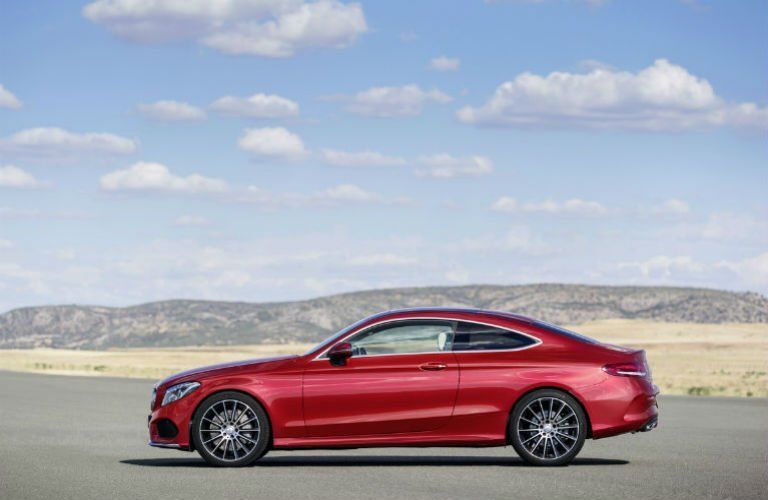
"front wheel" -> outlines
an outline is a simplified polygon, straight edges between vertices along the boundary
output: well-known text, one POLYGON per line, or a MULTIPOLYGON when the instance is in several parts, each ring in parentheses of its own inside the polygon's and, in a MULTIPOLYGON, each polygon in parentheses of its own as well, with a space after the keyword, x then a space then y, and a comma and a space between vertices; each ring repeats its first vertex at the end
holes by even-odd
POLYGON ((510 435, 513 447, 524 461, 533 465, 555 466, 569 464, 581 449, 587 435, 587 419, 579 403, 571 396, 561 391, 548 389, 535 391, 523 397, 515 406, 510 419, 510 435))
POLYGON ((236 467, 249 465, 266 453, 271 431, 267 415, 259 403, 249 396, 238 392, 223 392, 212 396, 205 400, 196 411, 191 431, 195 448, 205 461, 214 466, 236 467))

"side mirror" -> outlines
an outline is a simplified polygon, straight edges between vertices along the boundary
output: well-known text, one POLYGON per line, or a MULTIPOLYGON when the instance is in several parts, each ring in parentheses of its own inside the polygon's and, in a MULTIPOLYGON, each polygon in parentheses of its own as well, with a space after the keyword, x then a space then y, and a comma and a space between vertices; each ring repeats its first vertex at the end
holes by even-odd
POLYGON ((328 356, 330 363, 334 366, 342 366, 346 365, 347 359, 352 356, 352 345, 348 342, 340 342, 332 347, 328 352, 328 356))

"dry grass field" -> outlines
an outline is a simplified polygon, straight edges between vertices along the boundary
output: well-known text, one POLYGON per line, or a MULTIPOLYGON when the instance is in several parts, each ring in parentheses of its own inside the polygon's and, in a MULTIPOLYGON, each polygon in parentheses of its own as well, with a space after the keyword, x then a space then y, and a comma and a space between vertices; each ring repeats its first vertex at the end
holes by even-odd
MULTIPOLYGON (((768 396, 768 324, 722 324, 666 323, 626 320, 604 320, 569 327, 575 330, 606 342, 633 346, 645 349, 652 368, 654 380, 666 394, 745 396, 768 396)), ((198 366, 236 360, 307 351, 312 346, 308 344, 283 344, 279 345, 260 345, 142 349, 115 349, 104 351, 87 351, 54 349, 0 350, 0 370, 27 371, 66 375, 83 375, 133 377, 159 379, 176 372, 198 366)))
POLYGON ((660 386, 664 394, 768 397, 768 325, 750 323, 728 324, 666 323, 644 321, 616 320, 605 320, 571 327, 572 329, 602 341, 645 349, 652 369, 654 382, 660 386))

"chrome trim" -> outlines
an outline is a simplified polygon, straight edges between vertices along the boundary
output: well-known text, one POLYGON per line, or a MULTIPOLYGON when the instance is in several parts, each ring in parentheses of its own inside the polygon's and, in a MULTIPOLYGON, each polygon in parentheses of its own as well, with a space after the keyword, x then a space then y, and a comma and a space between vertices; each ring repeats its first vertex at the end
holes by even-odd
POLYGON ((151 441, 150 440, 147 444, 150 446, 159 448, 174 449, 181 449, 181 445, 173 443, 162 443, 151 441))
POLYGON ((365 331, 381 324, 415 320, 434 320, 463 322, 477 324, 494 327, 527 337, 535 341, 534 343, 524 347, 509 349, 480 350, 470 351, 433 351, 413 353, 379 354, 367 355, 358 357, 402 356, 407 355, 436 354, 442 354, 451 353, 455 354, 505 352, 515 352, 525 350, 543 344, 542 340, 532 335, 510 328, 491 323, 481 321, 442 317, 438 316, 421 316, 415 317, 389 319, 380 321, 373 323, 339 338, 314 358, 310 361, 315 361, 327 359, 323 357, 333 346, 352 336, 365 331))

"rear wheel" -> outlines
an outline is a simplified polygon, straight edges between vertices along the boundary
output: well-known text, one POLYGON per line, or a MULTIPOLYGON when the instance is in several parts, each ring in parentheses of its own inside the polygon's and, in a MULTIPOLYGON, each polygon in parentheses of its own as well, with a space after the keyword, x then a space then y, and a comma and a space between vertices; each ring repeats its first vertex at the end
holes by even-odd
POLYGON ((271 430, 267 415, 259 403, 249 396, 238 392, 224 392, 212 396, 204 401, 196 411, 191 431, 195 448, 205 461, 214 466, 235 467, 249 465, 266 453, 271 430))
POLYGON ((552 466, 565 465, 572 461, 582 448, 587 434, 587 419, 578 402, 571 396, 561 391, 545 389, 533 392, 525 396, 516 404, 511 417, 509 430, 513 447, 524 461, 533 465, 547 465, 552 466))

